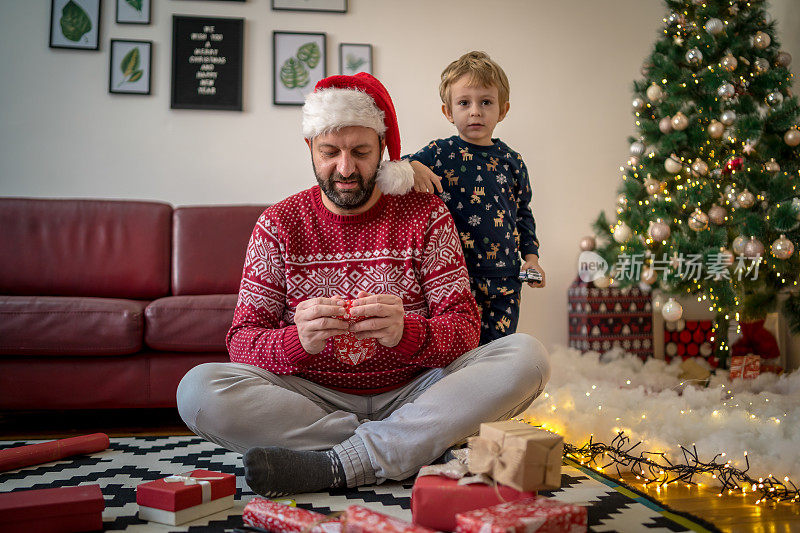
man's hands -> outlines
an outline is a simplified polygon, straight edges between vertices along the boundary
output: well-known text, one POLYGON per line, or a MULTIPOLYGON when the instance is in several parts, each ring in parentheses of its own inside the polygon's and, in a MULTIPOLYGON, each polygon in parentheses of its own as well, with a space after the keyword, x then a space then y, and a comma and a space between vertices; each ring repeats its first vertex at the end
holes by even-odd
POLYGON ((429 167, 417 161, 409 161, 414 171, 414 190, 420 192, 428 192, 433 193, 437 191, 441 193, 443 190, 441 183, 442 178, 434 173, 429 167))
POLYGON ((350 326, 350 331, 359 339, 374 338, 382 345, 389 348, 395 347, 401 340, 404 330, 404 311, 402 299, 397 296, 386 294, 373 294, 360 290, 349 311, 352 317, 369 317, 350 326))
POLYGON ((546 280, 545 273, 538 260, 538 256, 535 254, 529 254, 524 257, 525 261, 521 268, 521 270, 533 269, 537 271, 541 274, 542 278, 541 282, 528 282, 528 286, 535 288, 543 288, 546 284, 546 280))
POLYGON ((341 317, 345 312, 343 298, 335 296, 331 298, 315 298, 303 301, 298 304, 295 311, 295 323, 301 344, 308 354, 317 354, 323 350, 328 338, 348 332, 348 322, 334 317, 341 317))
POLYGON ((297 305, 295 313, 295 323, 301 344, 308 354, 317 354, 323 350, 329 338, 345 333, 349 330, 358 339, 374 338, 382 345, 390 348, 396 346, 401 340, 404 330, 404 310, 401 298, 393 295, 383 294, 376 294, 360 291, 350 307, 350 316, 367 318, 350 326, 347 321, 340 318, 345 314, 344 299, 338 296, 330 298, 315 298, 304 301, 297 305))

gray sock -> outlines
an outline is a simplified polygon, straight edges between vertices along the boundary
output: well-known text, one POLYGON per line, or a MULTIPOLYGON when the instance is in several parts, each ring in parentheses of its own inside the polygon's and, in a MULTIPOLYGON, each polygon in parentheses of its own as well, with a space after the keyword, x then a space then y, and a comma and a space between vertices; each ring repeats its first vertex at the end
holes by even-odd
POLYGON ((276 497, 306 492, 315 492, 344 485, 344 475, 341 463, 336 455, 331 451, 298 451, 277 447, 256 447, 248 450, 243 457, 246 484, 257 494, 268 497, 276 497))

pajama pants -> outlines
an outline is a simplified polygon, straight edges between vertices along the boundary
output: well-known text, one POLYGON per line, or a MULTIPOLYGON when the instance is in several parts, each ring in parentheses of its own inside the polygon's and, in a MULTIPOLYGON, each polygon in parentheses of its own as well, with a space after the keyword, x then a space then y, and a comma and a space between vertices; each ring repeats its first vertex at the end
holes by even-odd
POLYGON ((528 334, 515 334, 469 351, 444 368, 427 369, 406 385, 385 393, 373 395, 354 395, 336 391, 295 376, 274 374, 254 366, 235 363, 206 363, 191 369, 180 382, 177 393, 178 410, 183 420, 195 434, 240 454, 252 447, 276 446, 299 450, 333 450, 340 457, 349 487, 392 479, 405 479, 440 456, 450 447, 477 433, 480 423, 507 419, 523 412, 543 390, 550 374, 549 356, 542 344, 528 334))
POLYGON ((481 312, 481 323, 480 346, 505 336, 515 333, 518 325, 522 282, 516 277, 491 278, 471 277, 471 288, 481 312))

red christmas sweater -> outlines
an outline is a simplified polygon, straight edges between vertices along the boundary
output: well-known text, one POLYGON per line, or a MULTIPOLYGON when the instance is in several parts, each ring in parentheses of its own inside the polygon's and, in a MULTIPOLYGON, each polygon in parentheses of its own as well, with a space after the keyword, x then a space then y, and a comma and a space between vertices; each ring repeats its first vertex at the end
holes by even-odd
POLYGON ((434 195, 411 192, 401 196, 382 196, 370 210, 359 215, 345 216, 336 215, 323 206, 320 188, 315 186, 266 209, 256 224, 247 249, 238 302, 226 341, 231 360, 256 366, 277 374, 295 375, 333 389, 356 394, 375 394, 403 386, 427 368, 443 367, 479 344, 480 316, 470 286, 461 246, 452 218, 443 202, 434 195), (398 345, 392 348, 377 345, 375 356, 355 366, 345 364, 333 354, 333 338, 319 354, 309 354, 302 348, 294 321, 295 308, 301 301, 316 297, 332 297, 335 293, 352 300, 362 291, 401 296, 405 307, 404 333, 398 345))

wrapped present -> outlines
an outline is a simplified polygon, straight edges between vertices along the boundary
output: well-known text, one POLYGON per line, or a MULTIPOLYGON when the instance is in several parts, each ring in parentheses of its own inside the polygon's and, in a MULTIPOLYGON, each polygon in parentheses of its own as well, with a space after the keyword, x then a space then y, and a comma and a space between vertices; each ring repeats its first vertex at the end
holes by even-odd
POLYGON ((760 374, 761 368, 761 357, 751 354, 746 356, 738 355, 732 356, 730 361, 729 378, 731 380, 739 378, 748 379, 754 379, 760 374))
POLYGON ((713 322, 709 320, 682 320, 666 321, 664 325, 664 355, 667 362, 676 357, 680 357, 685 360, 689 358, 698 357, 705 358, 713 369, 719 365, 718 359, 713 355, 715 348, 713 333, 713 322))
POLYGON ((420 525, 415 525, 396 518, 385 515, 357 505, 352 505, 347 508, 343 522, 343 533, 434 533, 434 531, 420 525))
POLYGON ((568 288, 569 346, 582 351, 595 351, 603 353, 617 347, 643 358, 652 357, 653 349, 651 301, 650 292, 643 292, 638 287, 620 288, 613 287, 601 288, 595 287, 592 282, 584 282, 578 277, 568 288))
POLYGON ((105 504, 99 484, 70 487, 17 491, 0 494, 0 531, 7 533, 66 533, 102 530, 102 514, 105 504))
POLYGON ((555 489, 560 488, 563 447, 563 439, 560 435, 517 421, 506 421, 481 424, 479 436, 469 438, 469 446, 471 451, 468 465, 470 472, 487 474, 498 482, 522 491, 555 489))
POLYGON ((267 499, 256 497, 248 502, 243 511, 243 522, 247 525, 265 529, 275 533, 341 533, 341 523, 339 517, 331 517, 301 508, 294 507, 267 499))
POLYGON ((109 437, 101 432, 96 434, 85 435, 11 448, 0 451, 0 472, 18 469, 28 466, 46 463, 75 455, 90 454, 102 451, 109 447, 109 437))
POLYGON ((780 355, 779 345, 774 334, 765 327, 765 319, 746 322, 740 322, 741 336, 731 346, 731 354, 734 356, 746 356, 752 354, 757 355, 763 359, 778 359, 780 355))
POLYGON ((575 533, 587 531, 587 511, 585 507, 562 503, 552 499, 541 498, 506 503, 457 515, 457 524, 456 533, 575 533))
MULTIPOLYGON (((357 365, 374 356, 377 344, 376 339, 372 338, 362 339, 358 339, 353 333, 348 332, 333 337, 333 348, 335 356, 344 363, 352 365, 357 365)), ((348 321, 351 325, 368 317, 351 317, 350 310, 353 302, 349 300, 344 303, 345 313, 340 319, 348 321)))
POLYGON ((139 507, 139 519, 171 525, 176 525, 184 523, 225 510, 233 506, 236 476, 204 470, 195 470, 179 475, 175 475, 138 485, 136 491, 136 500, 139 507))
POLYGON ((537 492, 527 491, 519 491, 503 485, 490 485, 479 483, 461 484, 458 479, 435 475, 423 475, 424 468, 415 481, 412 491, 411 500, 412 519, 414 523, 436 530, 451 531, 456 527, 456 514, 491 506, 506 501, 513 501, 535 497, 537 492))

